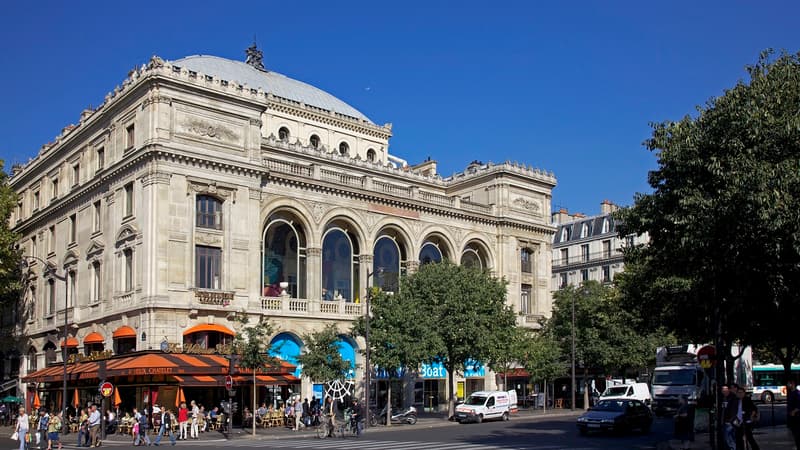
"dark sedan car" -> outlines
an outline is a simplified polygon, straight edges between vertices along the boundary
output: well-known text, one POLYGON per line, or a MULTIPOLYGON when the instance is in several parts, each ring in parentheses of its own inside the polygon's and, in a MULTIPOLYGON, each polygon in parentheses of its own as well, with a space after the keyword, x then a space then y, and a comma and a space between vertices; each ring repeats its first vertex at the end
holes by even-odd
POLYGON ((604 431, 623 432, 638 429, 645 433, 649 432, 653 422, 652 411, 642 402, 637 400, 621 399, 608 399, 600 401, 577 419, 577 427, 582 435, 595 431, 604 431))

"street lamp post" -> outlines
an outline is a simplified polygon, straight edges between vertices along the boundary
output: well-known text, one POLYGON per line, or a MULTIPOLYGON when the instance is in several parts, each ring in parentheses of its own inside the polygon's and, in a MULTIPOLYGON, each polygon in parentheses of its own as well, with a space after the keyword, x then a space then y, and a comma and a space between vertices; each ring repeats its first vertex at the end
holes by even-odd
POLYGON ((368 269, 366 279, 367 289, 365 315, 365 399, 366 419, 364 425, 365 429, 369 427, 370 417, 370 401, 371 374, 370 359, 370 344, 369 340, 370 328, 370 311, 371 289, 369 286, 369 279, 376 273, 383 273, 383 267, 378 267, 375 271, 371 272, 368 269))
POLYGON ((575 362, 576 345, 575 340, 575 297, 573 294, 571 305, 571 400, 570 409, 574 411, 576 399, 575 390, 576 385, 575 362))
POLYGON ((68 321, 67 284, 67 276, 57 274, 55 267, 38 257, 34 256, 22 256, 21 263, 24 269, 28 267, 28 260, 35 260, 40 262, 43 266, 43 276, 48 277, 52 277, 65 283, 65 296, 63 341, 62 350, 63 376, 62 393, 62 417, 67 417, 67 367, 68 330, 68 321))

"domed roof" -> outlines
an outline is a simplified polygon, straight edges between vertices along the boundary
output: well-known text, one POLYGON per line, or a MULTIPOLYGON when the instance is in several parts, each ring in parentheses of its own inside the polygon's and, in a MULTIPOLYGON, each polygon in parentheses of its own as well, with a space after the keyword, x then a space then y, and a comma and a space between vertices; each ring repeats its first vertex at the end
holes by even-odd
POLYGON ((251 88, 259 88, 273 95, 296 101, 359 119, 365 120, 372 123, 364 114, 346 103, 323 90, 273 71, 260 70, 247 63, 209 55, 193 55, 170 62, 176 66, 222 79, 231 82, 235 81, 251 88))

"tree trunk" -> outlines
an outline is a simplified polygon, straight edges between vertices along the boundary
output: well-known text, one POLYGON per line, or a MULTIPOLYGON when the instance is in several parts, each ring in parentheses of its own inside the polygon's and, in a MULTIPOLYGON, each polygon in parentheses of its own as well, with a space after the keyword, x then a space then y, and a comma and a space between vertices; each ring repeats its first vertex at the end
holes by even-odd
MULTIPOLYGON (((544 379, 543 387, 544 393, 543 409, 543 413, 546 413, 547 401, 548 400, 547 395, 547 390, 548 392, 547 385, 547 379, 544 379)), ((534 403, 534 410, 536 406, 534 403)))
MULTIPOLYGON (((386 426, 389 427, 391 426, 391 417, 392 413, 391 400, 391 377, 388 378, 387 398, 386 409, 387 407, 386 418, 386 426)), ((376 394, 377 396, 377 391, 376 394)))
POLYGON ((448 384, 447 388, 448 400, 448 419, 450 420, 454 418, 455 412, 455 406, 454 383, 454 364, 449 364, 446 368, 448 372, 448 384))

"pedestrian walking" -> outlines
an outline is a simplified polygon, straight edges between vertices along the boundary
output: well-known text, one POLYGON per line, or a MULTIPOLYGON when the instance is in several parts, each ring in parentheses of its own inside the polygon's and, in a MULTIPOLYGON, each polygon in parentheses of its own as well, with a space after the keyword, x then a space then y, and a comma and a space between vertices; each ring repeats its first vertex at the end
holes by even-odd
POLYGON ((191 404, 191 430, 190 435, 192 439, 198 439, 199 435, 199 427, 200 411, 198 406, 193 399, 190 404, 191 404))
POLYGON ((787 382, 787 424, 794 438, 796 449, 800 450, 800 392, 798 392, 796 383, 792 380, 787 382))
POLYGON ((746 395, 746 391, 744 387, 738 387, 737 395, 741 403, 743 421, 742 426, 743 434, 743 438, 737 445, 741 444, 744 449, 744 439, 746 439, 751 450, 761 450, 753 435, 753 430, 755 423, 757 423, 760 417, 758 409, 750 397, 746 395))
POLYGON ((674 418, 674 437, 681 442, 681 449, 686 450, 690 448, 691 433, 693 426, 691 419, 689 407, 687 400, 683 395, 679 399, 679 405, 674 418))
POLYGON ((144 411, 140 412, 134 408, 135 416, 138 426, 137 432, 135 436, 134 445, 135 446, 146 444, 147 446, 151 446, 151 442, 147 433, 148 425, 148 419, 147 415, 144 411))
POLYGON ((162 436, 167 433, 171 443, 173 446, 176 444, 176 440, 175 435, 172 430, 172 426, 175 420, 173 415, 170 410, 165 409, 162 413, 162 417, 160 426, 159 431, 153 445, 159 446, 162 436))
POLYGON ((99 433, 101 424, 102 416, 101 412, 97 409, 97 405, 92 404, 89 411, 89 416, 88 421, 89 423, 90 447, 96 447, 100 445, 99 437, 99 433))
POLYGON ((724 426, 724 431, 725 443, 728 450, 737 450, 737 444, 741 439, 743 435, 741 426, 743 421, 743 411, 741 402, 736 394, 739 387, 737 384, 733 384, 729 389, 725 386, 723 388, 723 394, 727 393, 727 401, 723 400, 726 406, 723 412, 724 426))
POLYGON ((27 415, 24 407, 19 407, 17 421, 15 425, 15 433, 17 433, 17 438, 19 441, 19 450, 27 450, 27 443, 29 431, 29 416, 27 415))
POLYGON ((178 439, 183 440, 187 440, 187 430, 188 426, 189 414, 188 409, 185 402, 182 402, 179 407, 177 420, 179 424, 179 435, 178 439))
POLYGON ((42 442, 47 442, 47 431, 49 423, 50 417, 46 408, 41 408, 39 411, 39 417, 37 429, 38 432, 36 436, 36 448, 40 450, 42 442))
POLYGON ((62 430, 63 424, 62 417, 62 413, 60 412, 55 415, 51 417, 48 426, 48 443, 47 450, 56 450, 52 447, 57 444, 57 450, 61 450, 62 446, 60 439, 60 434, 62 430))
POLYGON ((303 404, 299 396, 295 400, 293 408, 295 421, 294 426, 294 431, 298 431, 306 425, 302 421, 303 404))
POLYGON ((89 436, 88 417, 89 417, 87 408, 82 408, 78 419, 79 423, 79 428, 77 446, 80 447, 88 447, 90 438, 89 436))

